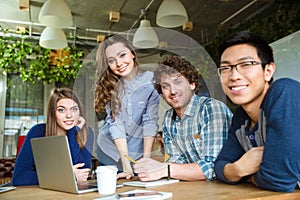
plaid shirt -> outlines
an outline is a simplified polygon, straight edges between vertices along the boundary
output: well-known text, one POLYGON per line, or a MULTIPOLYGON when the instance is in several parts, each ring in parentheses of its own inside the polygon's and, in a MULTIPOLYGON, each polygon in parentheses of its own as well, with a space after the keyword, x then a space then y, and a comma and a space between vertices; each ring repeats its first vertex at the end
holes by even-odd
POLYGON ((201 97, 194 95, 188 105, 181 120, 177 115, 173 108, 166 112, 162 128, 163 130, 163 135, 165 143, 166 153, 170 155, 168 162, 185 163, 198 163, 207 180, 211 180, 215 178, 214 167, 214 163, 227 137, 228 130, 231 122, 232 114, 229 108, 222 102, 215 99, 205 97, 201 97))

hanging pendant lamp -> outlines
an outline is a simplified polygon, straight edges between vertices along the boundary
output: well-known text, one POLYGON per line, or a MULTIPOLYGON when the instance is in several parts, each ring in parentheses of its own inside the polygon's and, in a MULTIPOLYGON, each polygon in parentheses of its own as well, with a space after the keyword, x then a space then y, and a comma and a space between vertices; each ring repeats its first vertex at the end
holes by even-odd
POLYGON ((156 24, 159 26, 167 28, 173 28, 181 26, 187 22, 188 20, 188 16, 186 11, 183 5, 180 1, 181 0, 164 0, 160 6, 157 12, 156 24))
POLYGON ((43 31, 40 37, 39 45, 45 48, 50 49, 64 49, 66 46, 67 48, 67 40, 64 32, 60 29, 58 29, 50 27, 46 27, 43 31))
POLYGON ((157 47, 159 43, 158 38, 153 28, 152 28, 149 20, 148 20, 145 19, 140 21, 140 25, 136 32, 135 33, 133 39, 133 46, 137 48, 144 49, 149 48, 153 48, 157 47))
POLYGON ((47 0, 42 7, 39 14, 39 22, 44 25, 47 26, 55 28, 65 28, 69 27, 73 25, 73 21, 71 12, 64 0, 47 0))

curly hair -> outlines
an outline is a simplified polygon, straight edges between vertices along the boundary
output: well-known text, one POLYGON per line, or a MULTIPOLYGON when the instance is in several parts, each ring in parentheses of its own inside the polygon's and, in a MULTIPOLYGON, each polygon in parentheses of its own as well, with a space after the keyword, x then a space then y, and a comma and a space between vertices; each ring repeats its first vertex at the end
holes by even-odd
MULTIPOLYGON (((51 91, 50 97, 49 95, 48 108, 46 126, 46 131, 45 136, 52 136, 56 135, 57 132, 56 111, 57 102, 62 99, 71 99, 75 102, 76 102, 79 108, 80 116, 81 116, 85 119, 86 119, 84 110, 82 105, 78 97, 71 89, 67 88, 56 88, 51 91)), ((87 122, 86 122, 82 129, 78 132, 76 139, 80 147, 80 149, 83 149, 88 139, 88 126, 87 122)))
POLYGON ((153 76, 154 82, 154 86, 160 95, 162 93, 160 81, 162 74, 169 74, 167 75, 174 74, 180 74, 186 78, 190 84, 195 83, 195 88, 194 92, 197 94, 202 86, 201 82, 200 81, 201 75, 193 65, 185 59, 178 56, 166 56, 160 63, 160 64, 154 72, 154 78, 153 76))
POLYGON ((97 65, 96 77, 95 86, 95 98, 94 103, 95 111, 99 114, 105 112, 105 108, 107 104, 109 104, 112 112, 111 115, 114 116, 118 114, 121 107, 121 103, 118 97, 124 91, 121 77, 114 74, 110 68, 106 56, 106 49, 110 46, 116 43, 123 43, 125 47, 129 49, 134 56, 134 66, 138 66, 137 56, 134 48, 128 40, 123 37, 119 35, 111 35, 104 40, 99 46, 96 57, 97 65))

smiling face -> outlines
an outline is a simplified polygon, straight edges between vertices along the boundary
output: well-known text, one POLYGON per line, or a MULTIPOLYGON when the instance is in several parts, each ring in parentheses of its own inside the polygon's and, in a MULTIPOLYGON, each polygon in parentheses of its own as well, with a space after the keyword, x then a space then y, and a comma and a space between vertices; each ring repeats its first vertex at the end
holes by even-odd
POLYGON ((113 73, 117 75, 117 76, 121 76, 128 80, 130 80, 134 78, 136 74, 136 71, 134 61, 134 56, 130 50, 131 49, 126 48, 123 43, 119 42, 107 47, 106 51, 105 51, 108 64, 113 73))
MULTIPOLYGON (((238 105, 242 105, 245 110, 255 108, 259 108, 262 101, 269 86, 268 82, 271 78, 274 72, 275 68, 274 64, 272 63, 266 65, 264 70, 261 64, 253 65, 248 73, 246 74, 239 73, 234 67, 229 75, 225 77, 220 76, 221 83, 224 91, 228 97, 232 100, 232 102, 238 105)), ((256 48, 250 45, 246 44, 240 44, 229 47, 225 50, 222 55, 220 60, 221 66, 232 65, 243 62, 248 61, 254 61, 261 62, 260 58, 258 57, 256 48)))
POLYGON ((78 121, 80 114, 79 108, 77 103, 71 99, 69 98, 63 98, 59 100, 56 105, 56 115, 57 131, 58 135, 65 135, 67 131, 73 127, 78 124, 78 121))
POLYGON ((165 73, 161 75, 160 81, 162 93, 162 96, 167 103, 172 107, 174 108, 178 116, 181 118, 193 94, 193 90, 195 89, 195 84, 190 84, 186 78, 179 74, 165 74, 165 73))

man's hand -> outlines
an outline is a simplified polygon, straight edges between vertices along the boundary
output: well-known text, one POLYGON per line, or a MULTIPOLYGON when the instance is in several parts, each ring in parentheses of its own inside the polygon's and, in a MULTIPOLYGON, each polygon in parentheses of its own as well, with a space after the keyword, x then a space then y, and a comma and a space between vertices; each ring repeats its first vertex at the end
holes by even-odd
POLYGON ((251 149, 247 152, 237 161, 235 163, 238 169, 240 176, 244 177, 255 173, 259 170, 259 167, 262 160, 263 150, 264 152, 264 147, 262 146, 260 147, 255 147, 251 149))
POLYGON ((240 159, 233 163, 229 163, 225 165, 224 170, 224 175, 227 180, 233 182, 239 181, 242 178, 249 175, 256 173, 259 169, 260 163, 261 163, 263 154, 264 148, 263 146, 259 147, 255 147, 251 149, 243 155, 240 159))
POLYGON ((168 173, 167 163, 162 163, 157 161, 150 158, 143 158, 139 160, 138 159, 138 163, 133 165, 135 173, 137 173, 140 180, 143 181, 150 181, 157 180, 161 178, 166 177, 168 173))

